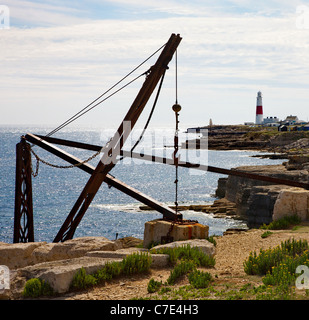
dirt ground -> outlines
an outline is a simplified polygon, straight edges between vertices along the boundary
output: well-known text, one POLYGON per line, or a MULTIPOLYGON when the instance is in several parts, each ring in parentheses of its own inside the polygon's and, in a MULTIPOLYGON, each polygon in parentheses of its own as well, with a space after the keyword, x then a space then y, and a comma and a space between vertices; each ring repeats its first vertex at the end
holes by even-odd
MULTIPOLYGON (((304 227, 295 231, 271 231, 274 233, 265 239, 260 236, 266 231, 254 229, 244 232, 230 234, 215 238, 217 242, 216 251, 216 263, 214 268, 206 269, 213 275, 216 284, 233 285, 244 285, 249 282, 258 285, 262 285, 261 277, 246 275, 243 268, 243 261, 248 258, 250 252, 255 250, 259 251, 260 248, 267 249, 278 245, 282 242, 290 238, 299 239, 305 239, 309 242, 309 227, 304 227)), ((150 279, 153 278, 158 281, 164 282, 169 276, 171 268, 163 269, 152 269, 150 273, 145 275, 137 275, 130 278, 119 278, 106 283, 104 286, 91 288, 87 291, 70 293, 57 299, 80 300, 127 300, 139 298, 150 298, 155 296, 147 292, 147 285, 150 279)), ((187 278, 182 278, 173 288, 177 289, 189 283, 187 278)))

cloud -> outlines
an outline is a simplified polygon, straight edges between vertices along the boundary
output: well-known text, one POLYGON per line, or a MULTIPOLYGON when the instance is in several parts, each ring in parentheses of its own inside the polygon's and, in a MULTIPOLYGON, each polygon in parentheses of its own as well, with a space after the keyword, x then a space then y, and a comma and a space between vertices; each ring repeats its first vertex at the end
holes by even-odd
MULTIPOLYGON (((227 14, 217 15, 210 11, 208 16, 179 16, 156 19, 114 20, 109 19, 88 21, 84 20, 74 24, 27 29, 13 28, 1 32, 0 44, 2 49, 0 56, 2 63, 0 90, 3 105, 6 110, 0 122, 39 122, 58 123, 68 118, 122 77, 158 48, 166 42, 171 33, 180 33, 183 38, 178 51, 179 67, 179 93, 183 106, 182 114, 184 121, 204 125, 211 117, 215 123, 237 123, 251 120, 254 115, 256 91, 263 90, 265 102, 270 114, 282 117, 291 112, 291 105, 300 118, 306 118, 308 77, 307 72, 309 65, 308 57, 309 51, 308 30, 300 30, 295 27, 296 12, 278 17, 265 16, 258 14, 227 14), (297 97, 297 105, 293 104, 297 97), (233 114, 229 113, 233 106, 233 114)), ((88 122, 119 122, 140 88, 140 81, 129 88, 124 95, 116 96, 107 106, 108 113, 97 111, 86 117, 88 122)), ((174 120, 172 114, 167 113, 166 106, 172 105, 174 98, 174 63, 172 62, 166 78, 154 120, 158 122, 174 120)), ((52 13, 70 14, 60 5, 56 11, 44 6, 40 9, 52 13)), ((157 10, 157 2, 149 1, 146 9, 157 10)), ((175 2, 167 1, 160 1, 162 10, 166 8, 175 2)), ((145 72, 155 60, 154 58, 139 72, 145 72)), ((193 1, 191 14, 198 6, 198 1, 193 1)), ((185 9, 189 4, 180 1, 178 5, 185 9)), ((128 1, 134 7, 137 1, 128 1)), ((241 5, 234 1, 231 5, 241 5)))
POLYGON ((85 18, 85 9, 77 9, 72 6, 58 5, 51 2, 50 4, 46 3, 39 3, 31 1, 10 0, 9 6, 10 10, 11 20, 11 24, 14 25, 30 27, 39 26, 52 26, 67 25, 78 24, 83 22, 90 21, 90 19, 85 18))

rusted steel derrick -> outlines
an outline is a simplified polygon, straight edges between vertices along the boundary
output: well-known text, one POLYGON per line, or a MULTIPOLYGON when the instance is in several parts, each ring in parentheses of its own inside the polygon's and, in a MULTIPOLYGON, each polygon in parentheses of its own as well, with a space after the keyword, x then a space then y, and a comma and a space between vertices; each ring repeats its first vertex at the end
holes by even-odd
MULTIPOLYGON (((137 121, 153 92, 160 80, 164 76, 170 62, 182 38, 178 35, 172 34, 168 41, 165 45, 155 64, 146 72, 146 78, 140 90, 120 125, 109 143, 102 149, 103 155, 96 167, 92 168, 86 164, 82 164, 78 167, 85 169, 91 175, 88 181, 56 236, 54 242, 64 241, 73 238, 76 229, 91 203, 100 187, 104 181, 116 187, 120 190, 153 207, 162 213, 165 218, 172 220, 182 220, 182 215, 169 208, 119 181, 108 174, 111 169, 115 166, 117 155, 118 157, 127 138, 134 127, 137 121)), ((45 146, 47 150, 72 163, 77 161, 77 159, 61 150, 43 143, 42 139, 36 139, 35 135, 28 134, 21 140, 27 140, 38 145, 45 146)), ((21 184, 20 179, 16 181, 16 189, 20 188, 21 184)), ((25 241, 34 241, 28 237, 25 241)), ((31 173, 31 162, 28 167, 31 173)), ((13 239, 18 243, 20 239, 13 239)), ((21 206, 14 211, 20 210, 21 206)), ((21 199, 21 195, 17 196, 21 199)))

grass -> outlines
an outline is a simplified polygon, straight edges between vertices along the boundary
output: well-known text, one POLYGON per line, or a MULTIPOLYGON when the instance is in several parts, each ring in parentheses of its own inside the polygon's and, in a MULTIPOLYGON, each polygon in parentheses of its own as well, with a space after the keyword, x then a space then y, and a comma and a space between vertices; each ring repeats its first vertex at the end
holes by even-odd
POLYGON ((92 275, 86 273, 86 270, 82 267, 74 276, 70 287, 72 288, 70 289, 85 289, 89 287, 91 287, 97 284, 98 280, 92 275))
POLYGON ((157 250, 151 250, 151 253, 164 254, 168 254, 169 256, 169 260, 172 265, 176 264, 178 260, 185 260, 189 261, 190 260, 194 262, 197 266, 209 267, 213 267, 215 264, 215 258, 205 254, 201 250, 196 247, 191 247, 188 245, 186 246, 182 246, 174 248, 164 248, 157 250))
POLYGON ((273 221, 269 224, 268 225, 264 224, 260 227, 260 229, 271 230, 275 230, 288 229, 300 223, 301 223, 301 219, 296 215, 291 215, 293 216, 286 216, 280 219, 273 221))
POLYGON ((194 270, 196 271, 191 272, 188 277, 190 284, 195 288, 207 288, 212 280, 212 277, 210 273, 209 272, 205 272, 198 270, 194 270))
MULTIPOLYGON (((267 286, 263 284, 259 285, 249 282, 244 284, 226 283, 222 284, 218 283, 210 282, 206 288, 197 288, 190 284, 181 286, 177 288, 169 287, 163 287, 155 294, 150 297, 142 298, 134 298, 134 300, 207 300, 277 300, 297 298, 303 299, 303 296, 296 296, 292 289, 288 293, 282 291, 282 287, 277 287, 267 286)), ((308 297, 307 293, 306 297, 308 297)))
POLYGON ((159 289, 162 285, 162 281, 157 281, 152 278, 151 278, 149 282, 148 281, 147 289, 148 293, 153 293, 159 290, 159 289))
POLYGON ((49 284, 45 281, 41 279, 37 278, 32 278, 27 281, 24 288, 22 295, 26 298, 37 298, 43 296, 51 296, 54 294, 53 290, 49 284))
POLYGON ((289 299, 295 295, 295 288, 291 286, 296 282, 296 270, 297 266, 302 265, 309 266, 309 248, 307 240, 298 240, 290 239, 283 242, 279 246, 265 250, 260 249, 259 255, 255 252, 250 252, 248 259, 244 261, 244 271, 250 275, 263 275, 262 282, 268 288, 262 295, 263 298, 272 298, 276 297, 280 299, 289 299))
POLYGON ((144 273, 149 271, 151 264, 152 260, 150 255, 147 254, 149 253, 133 253, 122 260, 121 265, 121 273, 125 275, 130 275, 138 273, 144 273))
POLYGON ((168 279, 167 280, 167 284, 172 285, 181 277, 196 269, 196 265, 194 261, 190 260, 184 260, 179 263, 175 265, 174 269, 170 272, 170 275, 168 279))
POLYGON ((104 283, 104 282, 112 279, 119 276, 122 272, 122 264, 118 262, 107 262, 103 268, 98 270, 94 275, 94 276, 97 280, 97 283, 104 283))
MULTIPOLYGON (((209 285, 209 284, 212 279, 211 275, 208 272, 204 272, 197 270, 197 267, 213 267, 215 264, 215 259, 202 252, 199 248, 195 247, 191 247, 188 245, 172 248, 165 248, 158 250, 152 250, 152 253, 163 254, 168 254, 170 263, 174 266, 170 273, 169 277, 164 285, 166 286, 170 285, 174 285, 178 279, 188 274, 189 283, 190 282, 194 288, 204 288, 209 285)), ((149 293, 152 293, 158 291, 162 284, 162 282, 158 282, 151 278, 149 282, 147 288, 149 293)), ((159 291, 164 293, 172 291, 171 289, 166 291, 163 288, 159 291)))
POLYGON ((272 235, 273 233, 271 231, 268 231, 264 232, 261 236, 261 238, 266 238, 272 235))
MULTIPOLYGON (((299 240, 297 241, 293 239, 291 241, 290 239, 280 243, 282 245, 272 248, 266 250, 260 249, 259 255, 255 252, 250 252, 248 259, 244 261, 244 270, 246 274, 253 275, 265 275, 269 272, 272 273, 272 268, 277 266, 281 263, 286 261, 292 265, 292 260, 293 261, 299 264, 303 263, 298 263, 308 255, 308 242, 305 240, 299 240), (290 257, 293 258, 291 261, 290 257)), ((294 268, 294 264, 292 268, 290 269, 294 268)))
POLYGON ((134 253, 124 258, 121 262, 109 262, 102 268, 93 274, 86 274, 85 269, 83 268, 75 274, 72 281, 71 288, 76 290, 85 289, 112 279, 119 276, 123 275, 127 276, 128 275, 139 274, 148 272, 150 270, 151 262, 151 256, 146 253, 134 253))

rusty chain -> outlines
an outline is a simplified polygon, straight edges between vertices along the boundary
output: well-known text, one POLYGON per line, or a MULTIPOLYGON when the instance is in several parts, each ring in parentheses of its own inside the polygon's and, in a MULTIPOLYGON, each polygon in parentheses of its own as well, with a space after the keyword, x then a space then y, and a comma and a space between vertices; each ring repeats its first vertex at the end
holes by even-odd
POLYGON ((70 165, 65 165, 67 166, 61 165, 56 165, 49 162, 40 158, 33 150, 30 145, 29 147, 30 151, 34 156, 36 159, 36 169, 34 173, 33 168, 32 170, 32 164, 31 167, 33 177, 35 177, 38 175, 39 167, 39 163, 41 162, 51 167, 61 169, 67 169, 71 168, 78 167, 92 160, 96 157, 101 153, 101 150, 98 151, 87 159, 78 163, 70 165))

